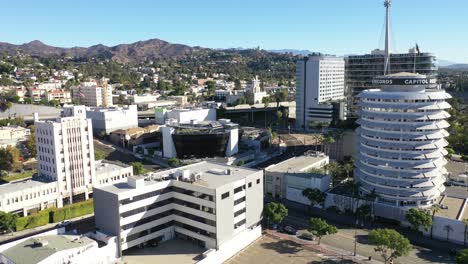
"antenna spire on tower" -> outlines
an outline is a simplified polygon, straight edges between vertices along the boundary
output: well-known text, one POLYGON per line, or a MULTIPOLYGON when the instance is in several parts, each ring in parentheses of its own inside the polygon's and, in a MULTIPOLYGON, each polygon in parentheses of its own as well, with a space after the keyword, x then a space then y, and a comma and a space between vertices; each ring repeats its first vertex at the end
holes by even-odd
POLYGON ((389 62, 390 58, 390 49, 389 45, 390 39, 389 33, 390 21, 389 15, 391 3, 391 0, 385 0, 384 3, 385 8, 386 8, 385 37, 385 45, 384 64, 384 75, 385 75, 389 72, 390 66, 389 62))

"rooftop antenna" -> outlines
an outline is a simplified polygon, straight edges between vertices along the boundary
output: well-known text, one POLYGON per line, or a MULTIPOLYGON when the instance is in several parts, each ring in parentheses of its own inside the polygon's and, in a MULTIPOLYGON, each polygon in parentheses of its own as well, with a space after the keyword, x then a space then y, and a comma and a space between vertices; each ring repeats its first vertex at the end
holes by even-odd
POLYGON ((386 9, 385 31, 385 45, 384 64, 384 75, 388 74, 389 70, 390 70, 390 66, 389 62, 390 58, 390 49, 389 44, 390 40, 389 33, 389 26, 390 28, 389 21, 389 11, 390 13, 391 0, 385 0, 384 3, 384 5, 386 9))

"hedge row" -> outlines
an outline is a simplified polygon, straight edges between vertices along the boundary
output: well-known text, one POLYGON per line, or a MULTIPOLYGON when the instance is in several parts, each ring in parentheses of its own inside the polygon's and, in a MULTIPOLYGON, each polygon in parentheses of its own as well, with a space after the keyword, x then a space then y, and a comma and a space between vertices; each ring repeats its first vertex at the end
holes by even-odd
POLYGON ((63 221, 67 219, 73 218, 93 213, 94 212, 93 201, 92 199, 86 201, 77 203, 71 205, 67 205, 61 208, 49 208, 38 212, 32 215, 18 218, 16 222, 16 231, 32 228, 45 225, 51 223, 55 223, 63 221))

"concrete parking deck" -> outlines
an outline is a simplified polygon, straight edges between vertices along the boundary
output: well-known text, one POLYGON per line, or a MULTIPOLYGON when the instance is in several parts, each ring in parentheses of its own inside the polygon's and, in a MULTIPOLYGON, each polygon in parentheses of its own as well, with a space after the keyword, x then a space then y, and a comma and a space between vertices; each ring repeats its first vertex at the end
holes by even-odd
POLYGON ((445 206, 448 206, 448 209, 443 209, 439 210, 436 214, 436 216, 439 216, 448 218, 453 219, 457 219, 458 214, 464 204, 464 199, 452 197, 445 197, 441 203, 445 206))
POLYGON ((142 249, 135 247, 124 251, 122 259, 119 263, 124 264, 152 264, 156 263, 181 264, 191 264, 201 260, 201 254, 208 249, 206 249, 188 241, 178 239, 174 239, 162 243, 156 247, 152 247, 148 246, 142 249))

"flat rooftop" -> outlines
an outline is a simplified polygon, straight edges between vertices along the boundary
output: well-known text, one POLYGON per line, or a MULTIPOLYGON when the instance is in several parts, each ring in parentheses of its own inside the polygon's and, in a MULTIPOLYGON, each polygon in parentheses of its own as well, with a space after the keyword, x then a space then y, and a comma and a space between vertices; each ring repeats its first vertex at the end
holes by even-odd
POLYGON ((314 164, 325 160, 329 157, 323 154, 321 155, 307 155, 296 157, 294 157, 274 165, 272 165, 266 168, 266 171, 273 172, 280 172, 299 173, 303 173, 307 172, 310 168, 315 167, 314 164))
POLYGON ((4 184, 0 185, 0 195, 7 193, 9 193, 31 188, 40 186, 51 182, 49 182, 36 179, 27 179, 29 180, 18 181, 4 184))
POLYGON ((107 173, 124 168, 130 167, 131 166, 123 163, 112 161, 103 160, 99 160, 95 162, 95 166, 96 174, 107 173))
MULTIPOLYGON (((257 170, 241 167, 230 166, 212 162, 203 161, 201 162, 173 169, 147 174, 144 176, 139 176, 136 178, 145 178, 145 186, 155 184, 165 180, 172 180, 171 178, 174 173, 178 173, 182 174, 183 172, 188 170, 191 174, 196 174, 200 175, 199 179, 195 180, 191 184, 208 188, 215 189, 224 185, 230 183, 243 179, 247 176, 260 171, 257 170), (230 174, 226 172, 230 170, 230 174)), ((99 187, 99 189, 116 194, 134 190, 127 182, 107 186, 99 187)))
POLYGON ((65 250, 86 246, 95 243, 91 238, 68 235, 53 235, 51 236, 44 236, 32 238, 26 240, 2 252, 1 254, 7 257, 15 263, 30 264, 38 263, 50 256, 60 251, 65 250))

